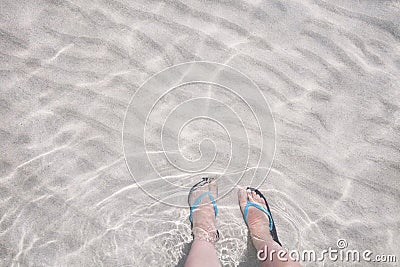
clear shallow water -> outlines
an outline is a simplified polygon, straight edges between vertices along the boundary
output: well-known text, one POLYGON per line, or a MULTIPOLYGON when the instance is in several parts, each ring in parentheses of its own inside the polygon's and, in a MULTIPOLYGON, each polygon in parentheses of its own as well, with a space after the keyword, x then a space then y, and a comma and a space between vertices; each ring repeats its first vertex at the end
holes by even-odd
POLYGON ((218 180, 219 198, 223 198, 238 186, 247 186, 258 187, 263 184, 270 170, 275 152, 275 124, 269 105, 262 92, 253 81, 239 71, 226 65, 202 61, 196 61, 175 65, 154 75, 137 90, 131 100, 124 119, 123 134, 123 145, 126 162, 132 176, 143 191, 158 202, 177 207, 187 208, 187 196, 191 187, 203 177, 212 176, 218 180))
MULTIPOLYGON (((174 266, 183 262, 191 241, 187 209, 156 203, 140 189, 126 167, 122 146, 123 119, 130 100, 142 83, 152 75, 172 65, 195 60, 207 60, 229 65, 249 76, 259 87, 271 106, 276 125, 276 151, 271 171, 261 189, 269 197, 282 243, 289 249, 325 249, 330 246, 335 247, 338 238, 346 238, 350 248, 371 250, 377 254, 395 254, 400 250, 396 238, 399 234, 399 116, 399 4, 395 1, 326 2, 322 1, 246 3, 183 2, 73 1, 68 2, 32 1, 23 4, 2 0, 0 12, 1 79, 0 166, 0 261, 3 266, 137 266, 149 265, 174 266)), ((219 228, 223 237, 216 247, 224 265, 254 266, 254 253, 247 243, 247 231, 240 214, 235 194, 230 193, 220 201, 219 228)), ((208 124, 200 125, 183 134, 202 140, 202 129, 213 130, 208 124)), ((228 147, 221 129, 214 126, 217 146, 222 151, 228 147)), ((198 156, 196 148, 183 152, 188 158, 198 156)), ((174 173, 175 169, 166 167, 164 171, 174 173)), ((229 95, 218 98, 228 101, 229 95)), ((326 264, 340 266, 341 262, 326 264)))

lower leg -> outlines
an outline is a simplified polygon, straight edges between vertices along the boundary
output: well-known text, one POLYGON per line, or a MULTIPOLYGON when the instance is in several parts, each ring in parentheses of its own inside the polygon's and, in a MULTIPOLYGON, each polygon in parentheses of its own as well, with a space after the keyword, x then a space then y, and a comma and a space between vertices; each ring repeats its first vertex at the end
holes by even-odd
POLYGON ((207 241, 201 240, 194 240, 191 247, 188 257, 185 264, 186 267, 193 267, 202 266, 219 267, 220 263, 216 253, 215 248, 213 244, 207 241))

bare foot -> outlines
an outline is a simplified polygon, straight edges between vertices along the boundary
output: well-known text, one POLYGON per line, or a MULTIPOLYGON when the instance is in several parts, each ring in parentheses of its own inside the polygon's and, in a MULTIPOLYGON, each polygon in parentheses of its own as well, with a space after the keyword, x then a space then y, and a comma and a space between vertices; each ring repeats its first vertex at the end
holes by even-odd
MULTIPOLYGON (((271 234, 269 230, 269 218, 267 214, 260 210, 255 207, 249 207, 247 220, 249 229, 253 244, 257 250, 261 249, 266 243, 275 242, 272 238, 271 234)), ((267 209, 264 200, 253 191, 242 189, 238 189, 238 198, 240 207, 243 215, 247 200, 251 202, 257 203, 267 209)))
MULTIPOLYGON (((212 239, 217 233, 215 215, 215 211, 209 196, 202 197, 199 205, 194 210, 192 214, 193 232, 194 238, 204 239, 206 235, 210 235, 212 239)), ((191 207, 192 207, 197 198, 203 193, 209 191, 212 196, 216 199, 218 194, 216 180, 212 180, 210 183, 206 183, 196 189, 190 194, 189 199, 189 203, 191 207)))

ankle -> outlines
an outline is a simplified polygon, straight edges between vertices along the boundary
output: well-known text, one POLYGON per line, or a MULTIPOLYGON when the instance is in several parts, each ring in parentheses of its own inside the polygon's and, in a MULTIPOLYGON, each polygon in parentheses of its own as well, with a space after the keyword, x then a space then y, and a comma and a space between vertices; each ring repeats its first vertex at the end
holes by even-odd
POLYGON ((250 236, 253 244, 255 248, 257 248, 264 245, 265 244, 272 244, 272 242, 276 242, 272 239, 272 237, 270 233, 260 233, 260 231, 256 231, 256 233, 253 233, 251 230, 250 232, 250 236))
POLYGON ((265 237, 261 238, 260 237, 251 235, 252 241, 253 244, 257 251, 266 249, 264 248, 266 247, 276 249, 280 249, 281 247, 279 244, 274 241, 270 235, 265 237))
POLYGON ((272 240, 272 241, 261 243, 262 242, 255 244, 255 245, 257 253, 257 257, 261 262, 268 260, 271 262, 275 260, 276 260, 277 256, 279 260, 286 259, 287 259, 287 251, 279 245, 279 244, 272 240))
POLYGON ((219 234, 218 230, 214 227, 209 226, 208 228, 193 227, 192 231, 193 239, 197 241, 205 241, 214 244, 219 240, 219 234))

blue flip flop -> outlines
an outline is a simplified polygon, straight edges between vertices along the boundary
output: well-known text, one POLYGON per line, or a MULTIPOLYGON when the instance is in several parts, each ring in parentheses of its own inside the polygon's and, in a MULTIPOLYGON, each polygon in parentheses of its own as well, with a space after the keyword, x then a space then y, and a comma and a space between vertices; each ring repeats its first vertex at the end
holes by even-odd
POLYGON ((256 203, 252 202, 247 199, 247 201, 246 205, 244 209, 243 216, 246 223, 248 226, 247 216, 248 218, 248 211, 249 207, 254 207, 264 212, 269 218, 269 229, 273 239, 277 243, 282 246, 278 238, 277 232, 274 221, 272 217, 270 209, 266 199, 262 193, 257 189, 249 187, 247 187, 247 189, 253 191, 264 200, 267 209, 266 209, 262 206, 256 203))
MULTIPOLYGON (((195 210, 199 205, 203 197, 209 197, 210 200, 213 206, 216 218, 218 213, 218 208, 216 204, 216 202, 210 191, 205 192, 199 195, 195 200, 192 206, 190 203, 190 197, 191 193, 198 189, 200 187, 210 182, 214 179, 212 178, 204 177, 206 178, 202 178, 202 180, 193 186, 190 191, 188 197, 188 203, 190 207, 190 214, 189 219, 191 223, 191 227, 193 228, 193 222, 192 215, 195 210)), ((217 230, 218 236, 219 234, 217 230)))

